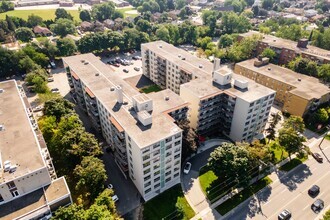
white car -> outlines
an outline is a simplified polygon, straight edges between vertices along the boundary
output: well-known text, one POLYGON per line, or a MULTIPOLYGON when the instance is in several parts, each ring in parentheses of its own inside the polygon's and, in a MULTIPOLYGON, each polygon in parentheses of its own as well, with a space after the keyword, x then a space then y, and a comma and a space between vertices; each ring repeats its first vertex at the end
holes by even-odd
POLYGON ((118 196, 117 195, 113 195, 112 198, 113 201, 116 202, 119 200, 118 196))
POLYGON ((112 184, 108 184, 107 187, 109 189, 113 189, 113 185, 112 184))
POLYGON ((50 77, 46 80, 49 82, 53 82, 54 80, 54 78, 50 77))
POLYGON ((191 168, 191 165, 193 165, 189 162, 187 162, 184 167, 184 172, 183 170, 184 174, 188 174, 191 168))

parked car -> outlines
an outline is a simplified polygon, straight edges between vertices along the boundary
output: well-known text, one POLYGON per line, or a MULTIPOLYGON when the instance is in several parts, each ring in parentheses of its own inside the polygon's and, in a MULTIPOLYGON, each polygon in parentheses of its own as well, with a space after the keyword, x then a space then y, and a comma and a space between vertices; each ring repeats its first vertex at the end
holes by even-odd
POLYGON ((114 63, 113 66, 118 67, 120 67, 120 64, 118 63, 114 63))
POLYGON ((33 111, 33 112, 37 112, 42 110, 43 108, 43 106, 38 106, 34 108, 33 111))
POLYGON ((108 184, 107 187, 109 189, 113 189, 113 185, 112 184, 108 184))
POLYGON ((320 190, 320 187, 316 185, 314 185, 308 190, 308 194, 312 197, 314 198, 315 197, 319 194, 320 190))
POLYGON ((117 195, 113 195, 112 198, 113 201, 116 202, 119 200, 118 196, 117 195))
POLYGON ((50 61, 50 65, 52 69, 56 69, 56 65, 54 61, 50 61))
POLYGON ((135 60, 141 60, 141 57, 139 56, 133 56, 132 59, 135 60))
POLYGON ((128 73, 129 71, 130 70, 124 69, 123 68, 123 72, 128 73))
POLYGON ((184 174, 188 174, 191 168, 191 165, 193 165, 189 162, 188 161, 184 167, 184 172, 183 170, 184 174))
POLYGON ((112 61, 108 61, 107 64, 113 65, 115 62, 111 60, 112 61))
POLYGON ((316 213, 319 213, 324 207, 324 201, 320 199, 318 199, 311 205, 311 209, 316 213))
POLYGON ((46 80, 49 82, 53 82, 54 80, 54 78, 50 77, 46 80))
POLYGON ((315 159, 317 161, 320 163, 324 162, 323 161, 323 159, 319 153, 312 153, 312 155, 315 159))
POLYGON ((52 91, 50 92, 55 93, 59 93, 59 89, 58 88, 54 88, 50 90, 52 91))
POLYGON ((140 71, 140 68, 138 67, 134 67, 135 72, 136 71, 140 71))
POLYGON ((282 211, 278 216, 278 220, 286 220, 290 219, 292 215, 291 212, 286 209, 282 211))

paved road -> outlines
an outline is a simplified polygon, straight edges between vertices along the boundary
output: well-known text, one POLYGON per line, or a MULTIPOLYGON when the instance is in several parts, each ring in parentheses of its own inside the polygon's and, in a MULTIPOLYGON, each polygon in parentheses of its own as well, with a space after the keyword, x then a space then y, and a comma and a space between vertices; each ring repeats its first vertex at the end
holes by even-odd
MULTIPOLYGON (((207 161, 211 152, 223 142, 223 140, 211 140, 202 147, 202 149, 207 149, 194 157, 188 161, 192 163, 191 171, 186 175, 182 175, 182 182, 183 190, 188 201, 196 213, 196 214, 204 210, 209 208, 211 204, 207 200, 205 196, 200 187, 199 178, 198 180, 199 172, 200 168, 207 164, 207 161)), ((219 214, 215 211, 213 214, 215 218, 219 217, 219 214)))
MULTIPOLYGON (((249 199, 234 210, 223 219, 233 219, 237 220, 246 219, 277 219, 278 214, 284 209, 290 210, 293 214, 293 219, 304 219, 309 220, 316 219, 320 219, 321 214, 318 215, 311 210, 311 205, 316 199, 309 196, 307 192, 310 187, 314 184, 320 185, 321 191, 317 198, 321 198, 325 203, 325 207, 330 207, 330 161, 325 158, 330 158, 330 147, 325 148, 327 143, 329 147, 329 142, 324 142, 323 146, 324 149, 322 154, 324 158, 324 163, 321 164, 317 162, 311 157, 306 163, 301 165, 294 171, 276 181, 255 195, 255 197, 249 199)), ((314 151, 318 151, 316 147, 314 151)))

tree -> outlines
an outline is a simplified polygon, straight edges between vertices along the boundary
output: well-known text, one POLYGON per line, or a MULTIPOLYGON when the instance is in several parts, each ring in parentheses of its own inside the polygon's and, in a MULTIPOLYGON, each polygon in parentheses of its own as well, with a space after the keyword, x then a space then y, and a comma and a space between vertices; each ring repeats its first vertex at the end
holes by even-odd
POLYGON ((279 141, 280 145, 284 147, 289 154, 290 159, 291 158, 291 154, 299 151, 302 149, 303 143, 306 139, 305 138, 302 134, 304 132, 305 128, 304 122, 302 118, 298 116, 291 116, 283 123, 283 128, 279 130, 279 141))
POLYGON ((36 92, 39 93, 44 93, 48 90, 47 83, 41 76, 36 75, 33 79, 32 82, 34 86, 36 92))
POLYGON ((81 11, 79 15, 79 18, 83 21, 91 21, 91 15, 89 11, 85 9, 81 11))
POLYGON ((262 3, 262 8, 267 9, 265 10, 269 10, 273 7, 274 1, 273 0, 263 0, 262 3))
POLYGON ((307 58, 297 57, 297 58, 289 62, 288 67, 292 70, 299 73, 312 76, 317 76, 318 72, 318 68, 316 63, 315 62, 308 59, 307 58))
POLYGON ((268 162, 271 158, 271 153, 269 150, 269 146, 262 143, 258 140, 255 140, 245 148, 248 150, 250 158, 255 161, 255 164, 259 164, 260 159, 262 161, 268 162))
POLYGON ((259 15, 259 6, 256 5, 252 7, 252 11, 255 18, 256 17, 259 15))
POLYGON ((94 19, 99 21, 103 21, 107 19, 111 19, 115 11, 115 7, 113 3, 111 2, 106 2, 108 3, 97 4, 92 6, 92 9, 91 14, 93 18, 94 19))
POLYGON ((264 58, 265 57, 269 58, 271 62, 273 61, 276 56, 276 55, 275 51, 269 48, 265 48, 261 54, 264 58))
POLYGON ((330 220, 330 210, 329 210, 327 211, 326 212, 323 216, 323 219, 321 220, 330 220))
POLYGON ((77 50, 77 47, 74 41, 70 38, 61 38, 63 39, 58 39, 56 43, 57 43, 58 53, 61 56, 70 56, 74 54, 77 50))
POLYGON ((216 176, 223 178, 221 179, 232 181, 239 184, 241 186, 247 185, 251 177, 248 174, 250 166, 249 162, 250 158, 248 150, 242 146, 237 146, 233 144, 229 143, 223 143, 220 147, 216 148, 210 155, 210 157, 208 160, 208 165, 212 171, 216 174, 216 176))
POLYGON ((0 13, 6 12, 12 10, 14 10, 15 4, 12 2, 6 0, 2 0, 0 3, 0 13))
POLYGON ((322 79, 327 82, 330 82, 330 64, 324 64, 318 67, 318 77, 322 79))
POLYGON ((270 140, 275 140, 276 129, 275 131, 275 129, 277 125, 280 121, 282 117, 281 116, 279 112, 275 113, 272 113, 271 116, 272 118, 269 126, 266 130, 267 134, 266 138, 268 138, 268 142, 269 144, 270 140))
POLYGON ((7 15, 6 16, 6 21, 8 25, 8 29, 11 31, 15 31, 16 29, 16 27, 11 17, 7 15))
POLYGON ((44 22, 43 21, 42 17, 39 16, 34 14, 32 14, 28 16, 27 22, 28 26, 32 28, 38 25, 40 25, 44 22))
POLYGON ((74 176, 77 181, 76 185, 76 189, 81 193, 90 193, 90 195, 91 199, 92 199, 96 198, 99 193, 103 191, 105 182, 107 180, 107 176, 106 171, 104 167, 104 165, 100 159, 90 156, 86 156, 88 157, 84 157, 80 165, 77 165, 73 172, 74 176))
POLYGON ((240 33, 247 32, 251 27, 251 25, 249 21, 246 17, 241 15, 239 16, 233 12, 226 12, 228 13, 224 13, 222 17, 221 26, 220 26, 223 31, 228 34, 235 33, 240 33))
POLYGON ((292 154, 298 152, 302 149, 303 143, 305 140, 305 138, 299 133, 295 131, 292 127, 286 128, 285 127, 279 130, 279 144, 285 148, 285 149, 288 153, 290 159, 292 154))
POLYGON ((198 137, 196 131, 189 126, 189 120, 185 119, 183 120, 177 121, 176 123, 182 130, 182 161, 183 161, 189 156, 193 153, 196 152, 198 145, 198 137))
POLYGON ((175 8, 176 10, 180 10, 181 9, 187 5, 187 1, 185 0, 176 0, 175 3, 175 8))
POLYGON ((55 23, 50 26, 51 30, 56 34, 62 36, 60 37, 64 37, 69 34, 74 34, 76 31, 75 26, 72 20, 67 19, 63 18, 59 18, 55 23))
POLYGON ((73 16, 64 9, 62 8, 57 8, 55 12, 55 21, 56 21, 60 19, 64 19, 73 20, 73 16))
POLYGON ((34 35, 30 28, 24 27, 20 27, 15 30, 15 37, 19 40, 24 41, 22 42, 27 42, 31 41, 31 40, 34 36, 34 35))
POLYGON ((312 123, 315 124, 326 124, 329 120, 329 115, 326 109, 322 108, 320 110, 319 108, 316 112, 312 114, 311 119, 312 123))
POLYGON ((54 116, 55 118, 58 123, 62 116, 73 113, 74 111, 73 109, 74 105, 75 104, 73 104, 67 100, 62 98, 58 98, 50 100, 46 102, 45 101, 43 112, 43 114, 49 116, 54 116))
POLYGON ((40 119, 39 118, 38 124, 41 131, 45 140, 47 143, 50 142, 51 139, 54 134, 56 127, 57 127, 56 118, 55 116, 45 116, 40 119))
POLYGON ((282 38, 288 39, 291 40, 296 41, 302 38, 303 37, 303 33, 301 25, 297 24, 292 24, 290 25, 284 25, 280 26, 279 30, 276 32, 276 36, 282 38))
POLYGON ((210 37, 205 37, 203 38, 198 38, 197 41, 197 45, 203 49, 205 49, 203 50, 207 49, 208 44, 211 43, 212 43, 212 38, 210 37))
POLYGON ((142 19, 140 19, 136 24, 137 31, 138 30, 146 33, 150 33, 150 32, 152 28, 152 27, 149 21, 142 19))
POLYGON ((234 10, 234 12, 239 13, 241 13, 243 11, 247 4, 244 0, 225 0, 225 1, 224 5, 227 6, 233 6, 234 10))
POLYGON ((230 46, 234 43, 235 39, 236 38, 232 35, 228 34, 223 34, 225 35, 221 35, 221 36, 218 43, 218 48, 225 48, 230 46))
POLYGON ((51 218, 55 220, 73 219, 78 220, 82 220, 86 218, 84 218, 85 212, 85 210, 84 210, 82 205, 78 205, 74 203, 69 206, 63 207, 65 206, 62 206, 58 209, 56 210, 55 215, 51 218))

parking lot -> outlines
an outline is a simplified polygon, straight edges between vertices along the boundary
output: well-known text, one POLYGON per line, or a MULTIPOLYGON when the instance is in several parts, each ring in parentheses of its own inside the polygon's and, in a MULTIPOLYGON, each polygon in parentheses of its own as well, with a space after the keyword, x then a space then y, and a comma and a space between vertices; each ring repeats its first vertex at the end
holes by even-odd
POLYGON ((136 56, 141 56, 141 52, 139 51, 136 52, 132 54, 130 53, 120 53, 112 55, 111 55, 108 57, 102 57, 101 60, 102 61, 117 73, 118 73, 119 76, 124 79, 136 76, 142 74, 142 61, 140 60, 134 60, 133 57, 136 56), (108 64, 109 61, 113 61, 116 59, 120 59, 129 61, 130 64, 126 66, 121 64, 119 64, 119 67, 117 67, 113 65, 108 64), (125 74, 124 69, 128 70, 127 74, 126 72, 125 74), (139 70, 138 71, 133 68, 139 68, 139 70))

